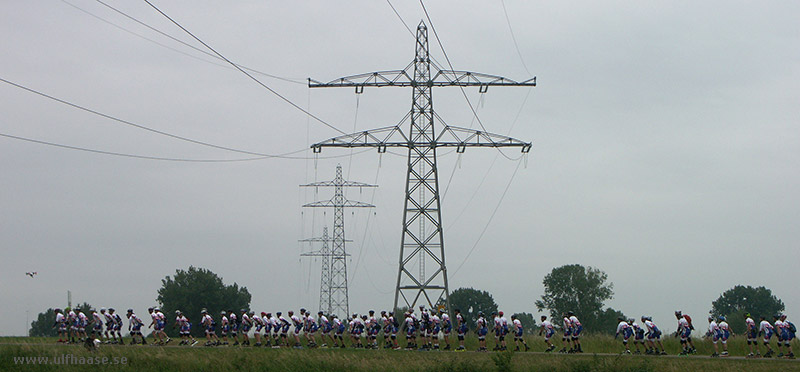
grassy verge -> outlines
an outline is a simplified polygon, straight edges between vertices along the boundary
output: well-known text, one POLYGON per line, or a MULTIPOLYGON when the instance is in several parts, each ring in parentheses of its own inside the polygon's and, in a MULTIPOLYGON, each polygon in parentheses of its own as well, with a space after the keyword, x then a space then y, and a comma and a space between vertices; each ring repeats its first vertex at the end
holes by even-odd
MULTIPOLYGON (((389 371, 457 372, 486 371, 609 372, 613 371, 644 372, 656 371, 675 372, 700 371, 752 372, 781 371, 800 371, 800 362, 785 360, 758 360, 602 355, 583 354, 577 355, 529 353, 425 352, 384 350, 322 349, 308 350, 249 348, 229 348, 122 346, 103 346, 93 353, 75 345, 55 345, 48 339, 9 338, 0 340, 0 371, 58 371, 62 372, 92 370, 103 371, 220 371, 340 371, 344 372, 389 371), (51 362, 69 354, 73 360, 101 360, 106 357, 110 364, 25 364, 21 358, 48 358, 51 362), (123 359, 125 363, 112 364, 123 359)), ((586 348, 607 343, 599 336, 587 337, 586 348)))

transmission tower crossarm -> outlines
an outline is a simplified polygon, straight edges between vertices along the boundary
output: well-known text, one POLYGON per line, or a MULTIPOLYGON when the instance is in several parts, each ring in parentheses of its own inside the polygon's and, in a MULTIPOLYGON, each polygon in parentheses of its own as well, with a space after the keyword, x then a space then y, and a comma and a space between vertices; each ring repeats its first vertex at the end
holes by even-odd
POLYGON ((311 145, 313 152, 317 153, 321 152, 322 147, 343 147, 347 148, 362 147, 376 147, 379 153, 385 152, 388 147, 409 147, 409 139, 403 132, 399 125, 393 126, 367 130, 335 137, 325 141, 311 145))
POLYGON ((517 81, 500 76, 493 75, 476 72, 452 70, 438 70, 431 78, 432 86, 478 86, 482 87, 495 86, 536 86, 536 76, 523 81, 517 81))
POLYGON ((375 207, 374 205, 357 201, 345 200, 343 203, 339 204, 332 200, 326 201, 320 201, 307 204, 303 205, 303 207, 358 207, 371 208, 375 207))
MULTIPOLYGON (((323 238, 319 237, 317 238, 312 238, 297 240, 300 242, 331 242, 335 240, 332 238, 323 238)), ((352 242, 352 240, 343 240, 346 242, 352 242)))
POLYGON ((375 87, 392 86, 397 86, 404 87, 414 85, 414 78, 407 73, 413 65, 413 62, 401 70, 392 70, 371 72, 342 77, 328 82, 322 82, 314 79, 308 78, 308 84, 309 88, 342 87, 356 87, 356 92, 360 94, 365 86, 375 87))
POLYGON ((523 153, 528 153, 533 145, 530 142, 526 142, 510 137, 478 130, 452 126, 445 126, 441 132, 437 137, 435 143, 437 147, 456 147, 456 152, 463 153, 466 147, 520 147, 523 153))
POLYGON ((309 88, 354 87, 357 94, 363 93, 364 87, 382 87, 391 86, 400 87, 417 86, 421 84, 425 84, 430 87, 459 86, 480 86, 480 93, 485 93, 489 86, 536 86, 536 77, 521 81, 515 80, 500 76, 477 72, 440 69, 431 65, 435 71, 427 82, 417 82, 408 71, 413 67, 413 62, 402 70, 393 70, 373 72, 342 77, 328 82, 323 82, 309 78, 308 83, 309 88))
POLYGON ((342 184, 336 184, 335 181, 322 181, 324 182, 319 182, 301 185, 299 187, 333 187, 337 186, 346 187, 379 187, 376 185, 359 182, 349 181, 343 181, 342 184))
MULTIPOLYGON (((307 257, 319 256, 323 257, 327 256, 331 256, 331 252, 326 252, 319 250, 315 251, 311 251, 306 253, 301 253, 300 256, 307 257)), ((344 256, 350 256, 350 254, 344 254, 344 256)), ((348 242, 353 242, 350 240, 348 240, 348 242)))

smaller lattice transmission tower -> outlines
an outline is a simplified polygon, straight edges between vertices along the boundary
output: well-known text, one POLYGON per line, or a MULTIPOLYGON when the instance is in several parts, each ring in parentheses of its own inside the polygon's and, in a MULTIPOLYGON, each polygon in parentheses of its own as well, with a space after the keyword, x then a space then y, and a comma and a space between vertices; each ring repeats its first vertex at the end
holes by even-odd
MULTIPOLYGON (((331 287, 332 282, 331 271, 331 264, 332 252, 329 245, 334 241, 329 235, 327 226, 324 226, 322 236, 314 238, 303 239, 299 242, 317 243, 321 243, 321 249, 300 254, 303 257, 321 257, 321 264, 319 310, 323 311, 327 314, 331 314, 333 310, 331 300, 332 296, 331 287)), ((345 242, 352 242, 352 240, 345 240, 345 242)))
MULTIPOLYGON (((342 178, 342 166, 337 164, 335 180, 301 185, 301 187, 334 187, 334 194, 333 199, 306 204, 302 207, 321 207, 334 208, 333 236, 328 240, 333 243, 330 252, 330 267, 328 273, 328 283, 321 283, 320 308, 323 312, 327 308, 323 306, 323 296, 327 296, 327 307, 330 313, 349 314, 349 304, 346 260, 348 255, 345 246, 347 241, 345 235, 344 208, 358 207, 363 208, 371 208, 375 205, 346 199, 344 193, 344 187, 378 187, 374 185, 358 182, 346 181, 342 178), (323 294, 324 289, 328 294, 323 294)), ((325 261, 323 257, 323 275, 325 275, 325 261)), ((322 242, 324 250, 327 242, 322 242)), ((325 229, 322 236, 325 236, 325 229)))

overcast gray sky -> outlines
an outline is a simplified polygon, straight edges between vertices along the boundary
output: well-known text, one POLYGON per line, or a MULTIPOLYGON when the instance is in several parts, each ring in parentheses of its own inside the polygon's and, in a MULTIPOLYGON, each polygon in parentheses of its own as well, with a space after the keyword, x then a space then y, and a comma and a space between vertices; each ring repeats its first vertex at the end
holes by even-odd
MULTIPOLYGON (((430 1, 425 4, 454 68, 489 73, 520 80, 537 75, 538 88, 490 88, 482 102, 476 87, 465 90, 487 129, 534 143, 533 150, 514 178, 491 224, 470 255, 518 164, 489 149, 470 149, 460 157, 445 150, 440 158, 445 232, 451 288, 473 287, 489 291, 505 312, 536 312, 533 302, 544 292, 540 281, 553 267, 576 262, 606 271, 616 294, 607 305, 633 316, 650 313, 663 328, 675 329, 673 311, 680 309, 701 320, 720 293, 738 284, 768 287, 785 302, 790 319, 800 311, 797 277, 800 188, 800 3, 793 1, 640 1, 568 2, 504 0, 519 51, 518 55, 501 1, 430 1)), ((94 154, 0 137, 0 278, 0 335, 24 334, 23 314, 66 305, 66 290, 72 290, 74 302, 142 311, 154 302, 162 278, 190 265, 204 267, 251 290, 253 310, 315 309, 318 301, 319 262, 298 257, 311 248, 296 241, 319 234, 333 214, 301 209, 303 203, 330 198, 330 190, 300 190, 298 184, 332 179, 338 162, 350 180, 380 184, 377 190, 349 190, 348 198, 376 204, 377 209, 347 212, 351 308, 356 311, 391 307, 396 276, 405 173, 405 156, 327 148, 318 160, 275 159, 222 163, 158 161, 94 154)), ((268 154, 290 153, 337 134, 223 63, 142 26, 93 0, 0 1, 0 78, 146 127, 218 145, 268 154)), ((410 89, 368 89, 357 97, 350 88, 309 90, 303 82, 308 76, 323 81, 357 73, 404 68, 414 57, 414 39, 386 1, 154 1, 162 10, 227 57, 242 65, 301 83, 254 75, 286 98, 345 132, 394 125, 410 110, 410 89)), ((187 143, 108 120, 2 83, 0 87, 0 133, 60 144, 128 154, 187 159, 243 159, 246 155, 187 143)), ((204 48, 143 2, 107 0, 109 5, 199 49, 204 48)), ((474 116, 458 88, 434 89, 435 110, 450 124, 469 127, 474 116)), ((425 17, 419 2, 394 0, 398 13, 412 29, 425 17)), ((442 63, 445 59, 431 32, 431 54, 442 63)))

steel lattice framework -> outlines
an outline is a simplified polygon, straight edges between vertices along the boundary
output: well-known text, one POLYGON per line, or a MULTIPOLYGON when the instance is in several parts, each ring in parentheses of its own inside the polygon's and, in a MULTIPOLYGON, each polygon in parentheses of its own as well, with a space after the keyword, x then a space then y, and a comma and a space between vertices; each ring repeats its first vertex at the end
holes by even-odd
POLYGON ((331 266, 330 262, 331 254, 329 244, 332 240, 328 234, 328 227, 324 226, 322 237, 301 240, 301 242, 321 242, 322 246, 320 250, 301 254, 301 256, 310 257, 321 257, 322 264, 321 264, 320 287, 319 309, 326 312, 327 314, 331 314, 332 310, 331 305, 331 274, 330 276, 331 266))
MULTIPOLYGON (((343 187, 377 187, 377 185, 348 181, 343 180, 341 164, 336 166, 336 177, 332 181, 318 182, 304 185, 300 187, 335 187, 333 199, 306 204, 302 207, 334 207, 334 215, 333 236, 330 240, 327 236, 327 227, 325 228, 321 239, 309 239, 309 241, 323 241, 323 250, 327 245, 327 241, 331 241, 333 246, 330 252, 330 264, 328 280, 326 284, 324 276, 322 280, 320 294, 320 310, 326 311, 330 314, 337 313, 349 315, 349 302, 346 258, 350 255, 346 253, 345 243, 351 241, 345 239, 344 208, 353 207, 371 208, 375 205, 345 199, 343 187), (322 306, 327 302, 327 307, 322 306)), ((316 253, 303 255, 322 256, 324 253, 316 253)), ((325 258, 323 258, 323 275, 325 274, 325 258)))
POLYGON ((436 150, 440 147, 455 147, 457 152, 462 152, 468 147, 519 147, 524 154, 530 151, 531 143, 504 136, 476 130, 445 125, 440 132, 435 131, 434 118, 438 117, 433 111, 432 88, 448 86, 478 86, 480 94, 487 92, 489 86, 536 86, 536 77, 520 82, 498 76, 464 71, 443 70, 430 62, 427 28, 422 21, 417 28, 415 60, 402 70, 381 71, 345 77, 324 83, 309 78, 309 87, 354 87, 357 94, 363 93, 364 87, 382 87, 389 86, 412 87, 412 108, 407 117, 410 121, 410 129, 407 136, 399 125, 339 136, 311 146, 315 153, 320 153, 323 147, 375 147, 381 154, 389 147, 408 147, 407 175, 400 255, 394 303, 394 309, 399 309, 398 304, 413 308, 420 300, 431 307, 443 303, 450 312, 449 289, 445 259, 445 248, 442 225, 436 150), (432 273, 426 274, 426 266, 433 264, 432 273), (418 265, 418 271, 414 270, 413 264, 418 265))

